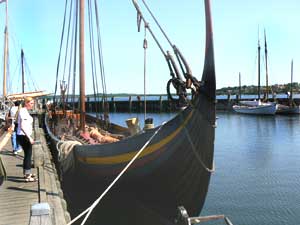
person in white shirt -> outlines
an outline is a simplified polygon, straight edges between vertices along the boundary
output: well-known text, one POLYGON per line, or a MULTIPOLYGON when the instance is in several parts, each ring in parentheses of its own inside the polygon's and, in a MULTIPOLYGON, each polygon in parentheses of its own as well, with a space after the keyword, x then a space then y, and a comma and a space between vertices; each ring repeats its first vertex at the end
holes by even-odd
POLYGON ((28 110, 32 109, 34 105, 34 99, 30 97, 26 97, 24 102, 25 106, 19 110, 18 119, 17 140, 18 138, 19 142, 23 149, 24 153, 23 168, 24 178, 26 182, 32 182, 37 180, 37 179, 34 174, 31 173, 31 169, 32 149, 32 145, 34 144, 34 140, 31 136, 33 132, 33 119, 31 115, 29 114, 28 110))
POLYGON ((20 102, 21 101, 16 101, 15 103, 14 101, 14 106, 11 107, 9 114, 10 114, 9 118, 12 122, 11 123, 12 132, 11 137, 11 141, 13 149, 13 154, 16 155, 20 152, 22 151, 22 149, 18 141, 17 140, 17 125, 16 121, 19 108, 20 102))

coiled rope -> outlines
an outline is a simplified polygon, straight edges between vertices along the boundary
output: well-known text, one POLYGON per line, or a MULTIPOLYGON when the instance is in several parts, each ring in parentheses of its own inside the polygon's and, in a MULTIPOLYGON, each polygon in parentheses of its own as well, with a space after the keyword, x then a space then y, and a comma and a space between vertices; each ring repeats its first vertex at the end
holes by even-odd
POLYGON ((73 150, 76 145, 81 145, 81 143, 77 141, 60 141, 58 142, 57 142, 56 146, 58 153, 58 158, 61 165, 62 171, 65 172, 73 169, 75 165, 75 161, 74 157, 73 150))
POLYGON ((142 147, 137 153, 125 167, 113 181, 106 189, 91 206, 84 211, 66 225, 70 225, 77 221, 80 218, 85 214, 87 213, 87 214, 81 224, 82 225, 84 225, 92 211, 97 205, 101 200, 114 185, 128 169, 132 164, 138 157, 149 144, 152 140, 158 133, 164 125, 167 122, 164 122, 154 133, 142 147))

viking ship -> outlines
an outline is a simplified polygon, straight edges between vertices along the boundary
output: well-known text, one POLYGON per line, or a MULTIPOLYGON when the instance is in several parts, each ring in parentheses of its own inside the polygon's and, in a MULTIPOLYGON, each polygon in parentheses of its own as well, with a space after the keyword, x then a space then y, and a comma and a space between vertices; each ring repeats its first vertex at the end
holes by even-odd
POLYGON ((260 97, 261 92, 260 87, 261 89, 260 82, 260 52, 261 48, 258 40, 258 88, 257 92, 258 100, 250 101, 252 100, 243 101, 239 101, 239 103, 235 105, 233 105, 233 110, 238 113, 248 114, 261 115, 274 115, 276 111, 276 103, 268 101, 269 97, 268 78, 267 54, 267 49, 266 34, 265 37, 265 53, 266 73, 266 95, 264 100, 262 101, 260 97))
MULTIPOLYGON (((173 225, 178 206, 184 206, 190 215, 198 215, 203 207, 209 184, 210 177, 213 170, 214 144, 216 123, 216 114, 215 110, 216 98, 216 86, 212 24, 209 0, 204 0, 205 7, 206 29, 205 55, 203 72, 201 80, 193 76, 186 62, 176 46, 172 46, 175 54, 181 60, 184 70, 184 79, 169 52, 164 54, 166 60, 172 76, 168 85, 173 85, 179 96, 176 100, 180 109, 176 116, 170 120, 156 127, 151 126, 151 123, 142 130, 131 129, 135 124, 130 119, 129 127, 125 127, 105 121, 105 117, 100 119, 88 115, 85 111, 84 81, 80 84, 80 108, 76 110, 70 109, 66 103, 68 99, 66 95, 67 84, 61 82, 62 89, 60 102, 54 99, 48 106, 49 110, 45 118, 47 132, 52 143, 56 148, 59 162, 64 177, 75 175, 75 179, 80 175, 87 179, 100 183, 104 186, 109 183, 132 161, 123 177, 119 180, 117 189, 121 191, 126 190, 134 193, 135 197, 154 210, 173 225), (191 97, 187 97, 186 89, 192 89, 191 97)), ((83 47, 84 21, 84 1, 81 0, 79 5, 80 13, 80 31, 79 46, 80 70, 81 82, 84 77, 83 47)), ((133 5, 137 11, 138 19, 138 24, 144 23, 146 29, 152 33, 151 28, 142 13, 137 1, 133 0, 133 5)))

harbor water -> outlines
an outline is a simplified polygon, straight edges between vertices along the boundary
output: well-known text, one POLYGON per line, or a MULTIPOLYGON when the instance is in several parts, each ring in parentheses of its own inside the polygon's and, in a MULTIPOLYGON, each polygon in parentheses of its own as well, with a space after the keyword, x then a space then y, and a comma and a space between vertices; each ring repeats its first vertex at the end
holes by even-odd
MULTIPOLYGON (((229 217, 234 225, 295 225, 300 224, 300 168, 299 164, 300 158, 300 116, 251 116, 225 112, 217 112, 218 119, 217 123, 215 145, 215 171, 212 175, 208 193, 201 215, 207 215, 224 214, 229 217)), ((138 117, 141 123, 142 128, 145 114, 112 113, 110 117, 112 122, 119 123, 125 126, 125 120, 131 117, 138 117)), ((145 116, 154 118, 154 126, 158 125, 174 116, 174 113, 162 113, 158 114, 152 113, 145 116)), ((81 204, 80 207, 72 205, 70 207, 77 210, 71 212, 73 217, 90 205, 81 204)), ((203 223, 206 224, 225 224, 223 220, 203 223)), ((92 217, 97 221, 102 218, 96 218, 98 213, 96 208, 92 217)), ((95 199, 102 193, 94 193, 95 199)), ((123 219, 123 224, 125 224, 126 214, 123 219)))
MULTIPOLYGON (((289 116, 254 116, 229 113, 218 113, 218 127, 216 131, 215 150, 215 162, 216 172, 212 177, 206 202, 204 209, 201 214, 205 215, 214 214, 224 214, 228 216, 234 224, 243 225, 293 225, 300 224, 300 168, 299 164, 300 158, 300 119, 299 115, 289 116)), ((210 224, 225 224, 220 222, 210 224)))

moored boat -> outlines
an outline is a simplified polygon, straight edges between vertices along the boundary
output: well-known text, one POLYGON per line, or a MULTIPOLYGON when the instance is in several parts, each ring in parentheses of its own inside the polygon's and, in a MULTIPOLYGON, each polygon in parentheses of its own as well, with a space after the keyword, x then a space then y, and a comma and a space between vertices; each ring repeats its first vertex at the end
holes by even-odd
POLYGON ((276 113, 279 114, 299 114, 300 112, 300 106, 295 103, 293 99, 293 86, 292 88, 293 82, 293 59, 291 62, 291 78, 290 91, 291 92, 287 93, 288 97, 288 104, 284 105, 285 104, 277 104, 277 108, 276 113))
POLYGON ((243 105, 243 104, 233 106, 233 110, 238 113, 250 114, 261 115, 274 115, 276 111, 276 107, 277 107, 276 103, 266 103, 259 101, 252 101, 251 104, 247 104, 243 105))
MULTIPOLYGON (((181 108, 177 115, 169 121, 156 127, 152 126, 151 121, 143 130, 126 128, 109 122, 86 115, 84 107, 85 103, 81 97, 80 107, 77 111, 64 109, 57 109, 59 105, 51 105, 45 120, 48 134, 53 145, 57 146, 59 161, 65 176, 75 176, 74 182, 81 182, 75 178, 83 177, 92 181, 97 185, 102 186, 97 190, 101 191, 126 169, 126 173, 119 179, 116 189, 129 192, 144 205, 150 208, 171 224, 173 224, 177 213, 177 207, 183 205, 190 215, 198 216, 203 206, 208 189, 210 177, 213 170, 213 165, 215 130, 216 114, 215 110, 216 88, 212 26, 209 0, 205 0, 206 30, 206 39, 205 58, 202 78, 199 82, 192 74, 186 62, 176 46, 172 46, 175 53, 182 61, 186 69, 182 79, 169 52, 165 54, 167 61, 173 75, 167 85, 173 85, 179 97, 178 104, 181 108), (188 100, 186 94, 188 88, 192 89, 192 99, 188 100)), ((139 25, 142 21, 147 29, 151 30, 136 1, 132 0, 138 14, 139 25)), ((84 34, 83 11, 80 11, 80 31, 84 34)), ((83 55, 80 53, 80 69, 84 67, 82 60, 83 55)), ((84 10, 84 1, 80 0, 80 9, 84 10)), ((81 78, 84 74, 83 70, 80 70, 81 78)))
MULTIPOLYGON (((275 115, 276 110, 278 105, 274 102, 270 102, 269 99, 268 77, 267 56, 267 48, 266 35, 264 35, 265 39, 265 52, 266 72, 266 98, 262 101, 260 97, 261 92, 260 89, 261 89, 260 84, 260 52, 261 48, 258 40, 258 85, 257 92, 258 100, 256 100, 250 101, 252 100, 245 101, 241 101, 241 96, 238 103, 232 107, 235 112, 240 113, 246 114, 261 115, 275 115)), ((239 85, 241 85, 240 82, 239 85)))

